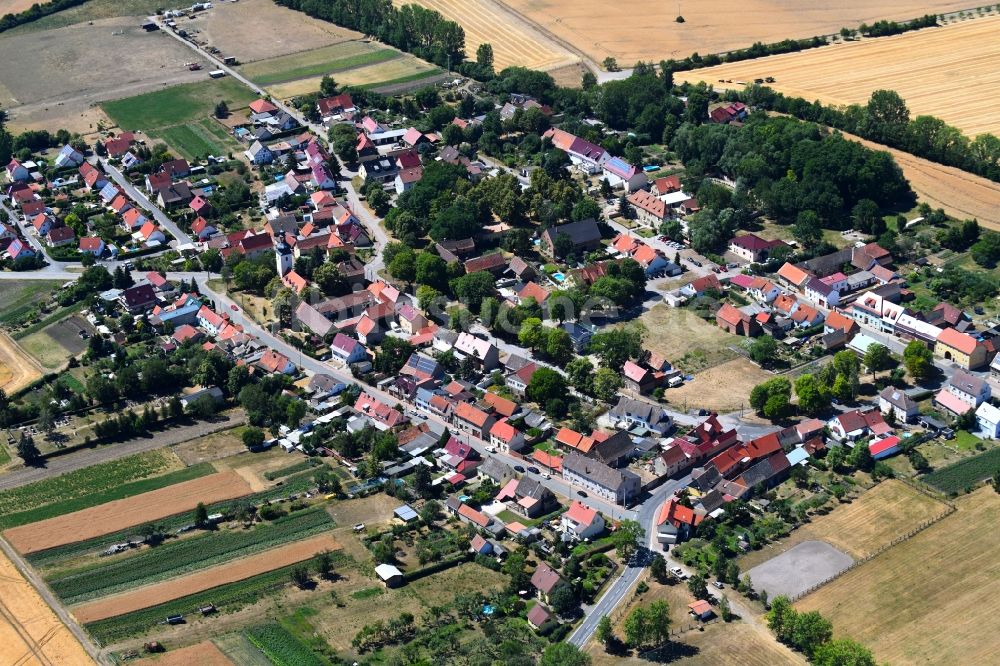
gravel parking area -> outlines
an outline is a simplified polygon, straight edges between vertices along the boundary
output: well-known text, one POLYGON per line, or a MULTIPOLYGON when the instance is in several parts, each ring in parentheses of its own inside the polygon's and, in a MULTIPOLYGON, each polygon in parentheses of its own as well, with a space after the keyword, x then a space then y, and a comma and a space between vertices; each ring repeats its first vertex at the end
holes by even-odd
POLYGON ((794 596, 846 569, 854 562, 853 558, 824 541, 806 541, 754 568, 748 571, 756 591, 766 590, 770 599, 780 595, 794 596))

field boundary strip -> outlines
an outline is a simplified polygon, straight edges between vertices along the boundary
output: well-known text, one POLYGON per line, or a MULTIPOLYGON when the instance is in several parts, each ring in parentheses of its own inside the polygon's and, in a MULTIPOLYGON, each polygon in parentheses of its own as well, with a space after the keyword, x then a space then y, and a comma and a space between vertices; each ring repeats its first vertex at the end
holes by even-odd
POLYGON ((131 613, 196 594, 220 586, 244 580, 310 559, 323 550, 339 550, 340 546, 329 533, 265 551, 188 575, 159 582, 130 591, 72 607, 73 614, 80 622, 88 624, 131 613))
POLYGON ((925 521, 905 534, 896 537, 888 543, 881 546, 874 551, 861 558, 854 561, 851 565, 831 576, 790 597, 791 602, 798 601, 860 566, 869 562, 897 545, 907 541, 928 528, 958 511, 954 505, 948 504, 948 508, 937 516, 925 521))
POLYGON ((27 554, 90 539, 193 510, 200 503, 208 504, 253 494, 249 484, 235 472, 220 472, 159 489, 27 525, 13 528, 4 532, 11 544, 21 552, 27 554))

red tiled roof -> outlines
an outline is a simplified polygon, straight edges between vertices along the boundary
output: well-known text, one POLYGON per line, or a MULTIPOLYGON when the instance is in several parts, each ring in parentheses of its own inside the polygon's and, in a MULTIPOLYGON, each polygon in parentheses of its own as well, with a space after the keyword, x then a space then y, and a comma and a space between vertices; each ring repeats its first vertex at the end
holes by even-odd
POLYGON ((937 343, 956 349, 964 354, 972 354, 975 350, 978 343, 976 339, 969 335, 952 328, 943 329, 937 339, 937 343))

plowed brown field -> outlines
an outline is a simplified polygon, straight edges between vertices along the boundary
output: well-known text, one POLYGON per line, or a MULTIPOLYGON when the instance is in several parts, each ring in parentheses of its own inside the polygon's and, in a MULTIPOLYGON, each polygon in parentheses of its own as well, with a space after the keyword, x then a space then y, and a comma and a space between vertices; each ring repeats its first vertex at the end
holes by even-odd
POLYGON ((140 666, 232 666, 232 662, 212 643, 207 641, 179 649, 172 649, 164 655, 145 659, 137 662, 140 666))
POLYGON ((248 483, 234 472, 228 471, 210 475, 58 517, 7 530, 4 534, 13 546, 22 553, 26 554, 107 534, 183 512, 192 510, 200 503, 209 504, 246 495, 252 492, 248 483))
MULTIPOLYGON (((655 61, 668 58, 684 58, 694 53, 716 53, 748 47, 757 41, 771 42, 836 33, 843 27, 856 28, 862 21, 869 24, 881 19, 905 20, 926 14, 962 10, 971 7, 965 0, 884 0, 874 3, 863 0, 841 0, 837 2, 810 2, 802 0, 745 0, 737 4, 720 0, 702 0, 695 2, 652 0, 637 0, 624 4, 602 0, 493 0, 510 7, 560 40, 585 53, 598 63, 608 56, 616 57, 620 66, 629 68, 638 60, 655 61), (674 21, 678 15, 684 16, 684 24, 674 21)), ((467 38, 467 50, 474 55, 475 47, 467 38)))
POLYGON ((71 610, 78 621, 84 624, 132 612, 247 578, 306 560, 322 550, 335 550, 341 548, 330 534, 324 534, 189 575, 165 581, 75 607, 71 610))
POLYGON ((717 87, 744 87, 736 81, 745 82, 758 78, 775 77, 773 88, 784 93, 836 105, 866 103, 875 89, 891 89, 897 91, 907 103, 912 115, 933 115, 958 128, 971 137, 984 133, 1000 133, 1000 116, 994 110, 1000 98, 1000 16, 994 15, 888 37, 832 45, 810 50, 727 64, 676 74, 677 81, 706 81, 717 87))
POLYGON ((17 391, 26 386, 42 375, 37 363, 26 354, 6 333, 0 332, 0 388, 9 394, 17 391))

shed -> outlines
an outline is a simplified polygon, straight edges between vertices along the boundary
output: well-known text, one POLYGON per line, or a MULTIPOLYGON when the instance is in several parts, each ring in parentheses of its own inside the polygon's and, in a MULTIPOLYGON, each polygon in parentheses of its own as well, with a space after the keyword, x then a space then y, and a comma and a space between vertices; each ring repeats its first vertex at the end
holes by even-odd
POLYGON ((696 618, 703 621, 710 619, 714 616, 714 612, 708 601, 704 600, 698 600, 688 605, 690 614, 696 618))
POLYGON ((380 564, 375 569, 375 573, 385 585, 389 588, 397 587, 403 583, 403 575, 401 571, 394 566, 387 564, 380 564))
POLYGON ((407 504, 404 504, 394 510, 394 516, 406 523, 412 522, 418 519, 419 516, 415 510, 407 504))

